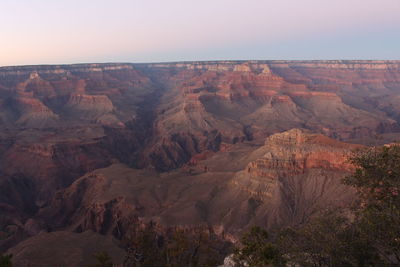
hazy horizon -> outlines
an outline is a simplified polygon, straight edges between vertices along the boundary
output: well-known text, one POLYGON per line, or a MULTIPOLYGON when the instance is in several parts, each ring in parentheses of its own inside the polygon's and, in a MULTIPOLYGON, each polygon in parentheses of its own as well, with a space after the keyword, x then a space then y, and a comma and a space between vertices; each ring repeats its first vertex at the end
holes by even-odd
POLYGON ((5 0, 0 3, 0 8, 3 12, 0 22, 0 30, 2 38, 0 45, 0 66, 50 64, 121 62, 138 63, 192 61, 240 60, 399 60, 400 32, 400 2, 396 0, 375 1, 371 0, 342 0, 334 1, 308 0, 297 1, 293 0, 274 1, 250 0, 227 0, 194 2, 179 0, 163 1, 159 0, 137 1, 120 0, 114 1, 99 0, 77 1, 23 0, 17 1, 5 0))
POLYGON ((58 63, 54 63, 32 64, 27 64, 5 65, 0 65, 0 68, 15 67, 45 66, 65 66, 78 65, 105 64, 103 65, 112 64, 164 64, 187 63, 198 62, 202 63, 235 62, 275 62, 286 62, 284 61, 293 62, 335 62, 339 61, 348 62, 359 62, 363 63, 374 62, 399 62, 400 64, 400 59, 288 59, 290 60, 282 59, 245 59, 237 59, 239 60, 231 59, 224 59, 220 60, 198 60, 164 61, 159 61, 137 62, 128 62, 118 61, 110 62, 112 61, 96 62, 84 62, 58 63))

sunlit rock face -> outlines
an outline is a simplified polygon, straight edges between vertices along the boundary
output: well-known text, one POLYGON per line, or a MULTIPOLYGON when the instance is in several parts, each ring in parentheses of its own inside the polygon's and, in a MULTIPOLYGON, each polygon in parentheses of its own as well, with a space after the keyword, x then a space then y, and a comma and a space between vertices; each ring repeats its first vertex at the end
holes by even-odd
POLYGON ((349 155, 363 146, 339 142, 319 134, 313 134, 307 131, 295 129, 286 132, 275 134, 267 138, 265 145, 258 149, 257 153, 263 155, 249 163, 243 171, 237 173, 231 182, 235 186, 250 193, 255 198, 272 206, 271 212, 267 219, 271 224, 292 224, 301 223, 314 212, 329 206, 340 206, 345 207, 353 198, 353 192, 340 181, 354 169, 349 160, 349 155))
POLYGON ((232 236, 248 225, 256 223, 269 225, 300 222, 306 219, 313 210, 326 203, 341 205, 348 202, 351 193, 340 186, 339 179, 352 168, 344 161, 353 146, 342 145, 338 141, 368 145, 388 143, 398 139, 400 111, 399 97, 400 83, 400 63, 396 61, 222 61, 152 64, 93 64, 5 67, 0 68, 0 211, 2 215, 0 229, 6 229, 8 239, 0 241, 1 248, 10 246, 33 233, 32 228, 88 229, 113 233, 112 223, 105 228, 96 214, 103 214, 108 220, 106 208, 111 206, 113 215, 128 204, 130 215, 154 219, 165 225, 206 223, 232 236), (117 199, 112 205, 90 197, 104 194, 111 180, 120 178, 110 174, 107 179, 97 179, 97 170, 125 163, 128 172, 143 169, 151 171, 144 187, 154 193, 143 195, 134 203, 118 196, 131 194, 117 190, 111 195, 117 199), (88 200, 68 222, 58 211, 61 204, 76 209, 75 195, 88 200), (88 188, 99 188, 89 194, 85 193, 88 188), (156 186, 162 181, 163 189, 159 192, 156 186), (56 195, 61 197, 61 203, 54 200, 56 195), (94 212, 90 214, 90 207, 96 207, 94 212), (181 203, 193 203, 190 207, 181 203))

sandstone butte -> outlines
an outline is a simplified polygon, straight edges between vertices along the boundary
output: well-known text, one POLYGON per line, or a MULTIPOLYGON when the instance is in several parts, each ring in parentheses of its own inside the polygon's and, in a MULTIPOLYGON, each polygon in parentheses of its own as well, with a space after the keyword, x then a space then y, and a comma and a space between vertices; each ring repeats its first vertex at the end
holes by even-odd
MULTIPOLYGON (((70 244, 82 240, 82 245, 71 250, 76 264, 87 263, 87 247, 101 243, 116 254, 122 253, 114 244, 134 225, 140 226, 149 221, 155 222, 161 232, 175 226, 189 231, 200 228, 211 230, 224 240, 235 242, 242 231, 255 224, 270 228, 304 223, 309 217, 329 206, 347 207, 354 199, 354 192, 339 181, 353 169, 346 158, 355 150, 368 146, 389 143, 398 140, 400 112, 400 61, 221 61, 141 64, 92 64, 4 67, 0 68, 0 193, 0 250, 14 253, 16 261, 40 265, 45 263, 34 257, 33 246, 48 246, 58 239, 65 240, 58 245, 65 250, 72 249, 70 244)), ((46 253, 56 256, 57 250, 48 249, 46 253)))

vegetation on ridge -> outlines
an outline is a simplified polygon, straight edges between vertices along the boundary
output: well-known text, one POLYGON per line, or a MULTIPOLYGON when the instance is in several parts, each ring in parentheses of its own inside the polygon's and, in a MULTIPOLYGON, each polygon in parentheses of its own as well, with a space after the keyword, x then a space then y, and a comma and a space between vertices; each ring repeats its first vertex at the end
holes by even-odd
POLYGON ((11 261, 12 255, 10 254, 0 254, 0 267, 12 267, 12 263, 11 261))
POLYGON ((270 237, 266 231, 258 227, 254 227, 241 238, 241 248, 236 249, 234 257, 237 266, 284 266, 288 264, 292 266, 379 266, 396 265, 400 263, 400 145, 391 145, 378 148, 372 148, 358 153, 351 158, 351 162, 357 167, 354 173, 343 180, 344 183, 355 188, 359 197, 351 211, 345 210, 328 210, 320 215, 313 218, 306 224, 298 228, 287 228, 282 230, 270 237))

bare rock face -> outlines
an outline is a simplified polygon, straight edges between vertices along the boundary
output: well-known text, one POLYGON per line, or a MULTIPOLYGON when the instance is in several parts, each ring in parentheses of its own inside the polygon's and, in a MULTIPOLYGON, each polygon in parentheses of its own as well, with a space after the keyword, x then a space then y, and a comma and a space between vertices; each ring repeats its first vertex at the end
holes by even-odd
POLYGON ((113 109, 113 105, 109 98, 105 95, 93 95, 78 94, 74 95, 71 95, 66 105, 69 108, 77 111, 78 112, 98 112, 102 113, 111 112, 113 109))
POLYGON ((19 117, 15 124, 20 125, 34 127, 38 127, 49 126, 53 125, 60 118, 55 114, 46 106, 39 100, 35 98, 31 97, 17 97, 15 100, 15 104, 19 113, 19 117))
POLYGON ((292 130, 268 137, 265 143, 264 149, 269 151, 265 155, 256 162, 251 163, 248 167, 247 171, 253 174, 253 169, 258 170, 265 168, 269 169, 274 168, 301 173, 310 168, 339 169, 338 170, 350 171, 352 166, 348 161, 349 152, 353 149, 361 146, 352 145, 339 142, 319 134, 313 134, 304 130, 292 129, 292 130))
POLYGON ((29 224, 25 227, 27 220, 51 199, 55 192, 71 184, 74 180, 88 172, 120 160, 127 163, 132 163, 133 157, 145 135, 143 120, 137 118, 141 110, 138 106, 142 101, 152 99, 154 91, 150 80, 130 65, 113 64, 101 66, 94 64, 90 65, 62 66, 15 67, 0 68, 0 104, 2 108, 0 112, 0 164, 1 168, 0 185, 0 206, 1 212, 0 229, 5 229, 5 238, 0 239, 0 250, 7 248, 35 232, 29 224))
POLYGON ((318 134, 311 134, 304 130, 295 129, 282 133, 273 135, 267 138, 264 146, 256 153, 266 153, 261 157, 249 163, 244 171, 238 173, 232 180, 232 184, 249 193, 256 198, 273 203, 274 208, 273 215, 268 219, 270 223, 301 223, 314 212, 330 206, 347 206, 353 197, 353 192, 341 183, 341 179, 353 170, 353 166, 349 162, 349 157, 353 151, 361 147, 361 146, 342 143, 318 134))
POLYGON ((295 128, 304 128, 339 139, 371 144, 377 134, 385 136, 382 140, 400 131, 397 121, 396 105, 387 106, 383 99, 393 99, 399 80, 398 61, 327 61, 305 62, 275 61, 251 61, 245 62, 223 61, 167 64, 92 64, 65 66, 9 67, 0 69, 0 88, 0 124, 9 127, 19 126, 30 127, 78 126, 83 128, 92 123, 101 126, 124 127, 127 123, 136 134, 144 129, 145 146, 139 151, 132 151, 134 166, 155 168, 164 171, 179 167, 196 154, 209 150, 217 151, 221 143, 234 143, 253 140, 261 141, 271 134, 295 128), (14 105, 10 104, 9 97, 16 99, 14 105))
POLYGON ((164 170, 170 167, 175 168, 192 156, 203 149, 180 152, 173 156, 174 160, 168 162, 163 155, 173 151, 184 150, 170 136, 182 136, 178 139, 188 139, 184 136, 192 136, 199 143, 204 143, 207 138, 203 133, 217 131, 222 142, 233 143, 240 141, 257 139, 262 140, 271 134, 295 128, 304 128, 342 140, 353 140, 362 144, 377 134, 398 132, 399 128, 396 120, 373 107, 365 101, 365 93, 364 75, 372 77, 367 79, 371 86, 369 90, 375 94, 388 93, 393 94, 392 85, 398 83, 398 62, 302 62, 298 63, 278 61, 265 62, 220 62, 164 64, 150 64, 142 67, 148 72, 158 71, 156 76, 167 88, 156 111, 154 144, 148 147, 145 156, 147 162, 153 167, 164 170), (395 73, 389 79, 381 75, 385 73, 395 73))
POLYGON ((238 144, 224 151, 217 152, 177 171, 160 174, 154 171, 136 170, 120 164, 97 170, 81 177, 65 190, 60 190, 47 207, 39 211, 39 218, 50 223, 49 228, 58 230, 67 229, 79 232, 89 230, 121 238, 128 230, 133 221, 137 224, 152 221, 165 228, 177 226, 187 229, 207 226, 224 239, 235 240, 244 228, 257 224, 267 227, 302 224, 315 214, 328 207, 347 207, 353 199, 355 193, 340 182, 353 168, 347 158, 353 150, 362 146, 343 143, 324 136, 297 129, 270 136, 262 146, 242 146, 238 144))
POLYGON ((16 89, 20 92, 28 92, 32 94, 32 96, 39 97, 47 96, 51 96, 55 94, 54 88, 49 81, 46 80, 41 77, 37 71, 33 71, 29 74, 29 78, 26 80, 17 84, 16 89))
POLYGON ((72 117, 78 117, 81 119, 85 119, 89 121, 98 123, 104 125, 110 125, 114 124, 119 125, 124 125, 112 112, 114 111, 114 107, 110 99, 105 95, 98 95, 76 94, 71 94, 67 102, 64 107, 64 111, 72 117))

